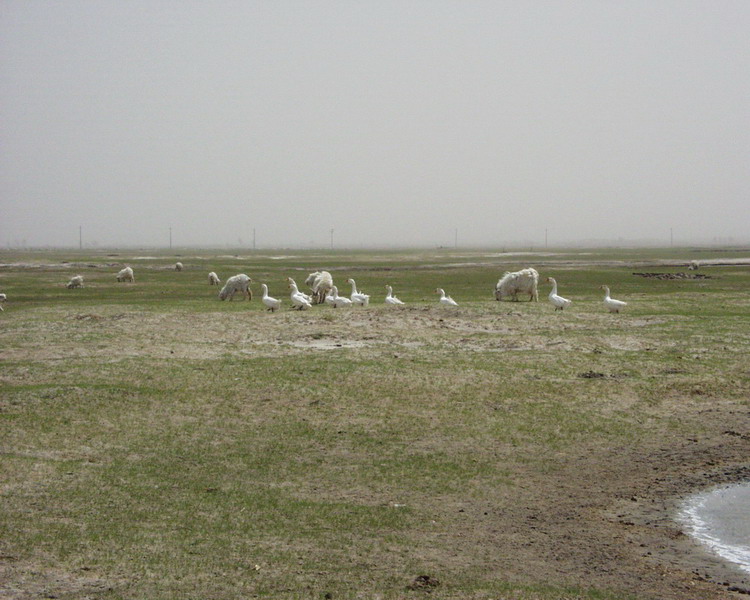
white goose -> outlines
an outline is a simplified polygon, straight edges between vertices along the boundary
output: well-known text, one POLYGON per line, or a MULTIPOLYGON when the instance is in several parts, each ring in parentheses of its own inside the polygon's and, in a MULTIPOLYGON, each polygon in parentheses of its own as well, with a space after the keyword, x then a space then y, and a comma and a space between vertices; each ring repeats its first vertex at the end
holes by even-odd
POLYGON ((627 305, 627 303, 623 301, 618 300, 610 298, 610 290, 608 286, 604 285, 599 287, 605 291, 604 305, 608 308, 610 313, 617 313, 627 305))
POLYGON ((385 298, 385 303, 389 305, 404 305, 404 302, 399 299, 393 295, 392 286, 386 285, 387 294, 385 298))
POLYGON ((350 307, 354 304, 349 298, 343 297, 338 295, 338 288, 334 285, 331 290, 330 298, 332 298, 331 304, 332 304, 334 308, 343 307, 350 307))
POLYGON ((555 279, 549 276, 546 281, 551 282, 553 286, 551 291, 548 297, 550 302, 555 306, 555 310, 562 310, 572 304, 572 301, 568 299, 562 297, 557 294, 557 283, 555 279))
POLYGON ((290 285, 290 289, 293 284, 295 290, 296 289, 298 294, 305 298, 309 303, 312 303, 312 296, 305 293, 306 292, 299 291, 299 290, 296 283, 294 279, 288 276, 287 280, 290 285))
POLYGON ((289 287, 291 291, 290 298, 294 309, 301 310, 312 307, 309 295, 299 292, 296 284, 293 279, 289 278, 289 287))
POLYGON ((358 304, 364 306, 368 306, 369 302, 370 296, 361 292, 358 292, 355 281, 351 278, 346 281, 352 286, 351 300, 353 304, 358 304))
POLYGON ((458 303, 454 301, 451 297, 446 295, 445 291, 441 288, 437 288, 435 293, 442 295, 439 300, 440 304, 448 306, 458 306, 458 303))
POLYGON ((262 301, 265 306, 272 312, 280 308, 281 304, 281 300, 273 298, 268 295, 268 288, 266 284, 261 284, 262 294, 262 301))

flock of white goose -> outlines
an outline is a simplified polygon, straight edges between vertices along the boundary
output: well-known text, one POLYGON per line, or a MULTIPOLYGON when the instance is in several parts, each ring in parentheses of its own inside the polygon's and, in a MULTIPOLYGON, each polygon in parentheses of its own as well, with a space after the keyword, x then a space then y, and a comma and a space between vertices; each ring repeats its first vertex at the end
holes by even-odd
MULTIPOLYGON (((324 302, 336 308, 341 307, 351 307, 355 305, 369 306, 370 296, 357 289, 356 282, 351 278, 346 281, 353 288, 350 297, 340 296, 337 286, 333 285, 328 293, 324 298, 324 302)), ((314 297, 299 290, 295 280, 290 277, 287 279, 290 291, 290 298, 293 308, 300 310, 311 308, 314 302, 314 297)), ((556 309, 561 311, 572 304, 572 301, 559 295, 555 278, 548 277, 546 281, 552 284, 552 288, 548 296, 548 300, 556 309)), ((612 313, 618 313, 627 306, 627 302, 611 298, 609 286, 603 285, 599 288, 605 291, 605 296, 603 301, 606 308, 612 313)), ((269 296, 267 286, 264 282, 261 286, 263 303, 272 313, 281 307, 281 300, 269 296)), ((441 305, 454 307, 459 306, 457 302, 445 292, 443 288, 437 288, 434 292, 440 296, 438 301, 441 305)), ((385 304, 397 306, 406 304, 395 296, 391 285, 386 285, 385 304)))

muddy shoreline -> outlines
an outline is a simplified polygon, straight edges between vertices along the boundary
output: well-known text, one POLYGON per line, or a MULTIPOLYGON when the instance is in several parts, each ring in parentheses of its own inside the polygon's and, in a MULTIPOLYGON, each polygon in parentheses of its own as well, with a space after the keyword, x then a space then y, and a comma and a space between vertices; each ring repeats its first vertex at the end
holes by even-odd
MULTIPOLYGON (((573 473, 590 472, 580 492, 571 491, 571 504, 581 503, 579 514, 588 516, 590 523, 582 525, 576 544, 581 550, 586 548, 586 538, 591 536, 588 556, 579 556, 573 561, 579 565, 589 563, 592 577, 600 586, 629 589, 640 598, 721 598, 750 596, 750 576, 738 567, 720 558, 684 532, 675 517, 680 503, 690 494, 716 486, 750 480, 750 466, 746 462, 750 448, 747 437, 725 428, 726 418, 731 417, 740 431, 747 431, 748 418, 732 407, 709 409, 712 414, 701 414, 710 430, 702 437, 665 439, 660 447, 614 448, 593 470, 590 460, 583 456, 573 462, 573 473), (589 511, 583 509, 589 501, 593 505, 589 511)), ((566 532, 558 531, 552 538, 565 538, 566 532)), ((559 549, 561 555, 574 554, 573 550, 559 549)))

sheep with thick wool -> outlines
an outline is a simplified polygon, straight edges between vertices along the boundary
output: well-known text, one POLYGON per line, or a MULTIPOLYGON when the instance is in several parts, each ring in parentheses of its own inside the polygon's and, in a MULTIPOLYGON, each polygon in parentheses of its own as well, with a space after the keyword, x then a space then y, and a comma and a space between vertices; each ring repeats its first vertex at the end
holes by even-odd
POLYGON ((178 271, 182 271, 184 268, 184 264, 178 261, 175 265, 175 270, 178 271))
POLYGON ((209 285, 218 285, 222 282, 221 281, 218 276, 215 272, 209 272, 208 277, 208 281, 209 285))
POLYGON ((333 282, 331 274, 326 271, 318 271, 310 274, 305 281, 305 283, 312 291, 313 304, 320 304, 324 302, 326 297, 333 287, 333 282))
POLYGON ((237 274, 227 279, 225 284, 219 293, 219 299, 223 301, 228 298, 231 302, 235 293, 240 292, 242 295, 247 297, 248 301, 252 300, 252 292, 249 287, 252 280, 250 277, 245 274, 237 274))
POLYGON ((80 288, 84 287, 84 279, 82 275, 77 275, 72 277, 66 285, 67 288, 70 289, 80 288))
POLYGON ((134 273, 132 268, 128 266, 124 268, 117 273, 116 278, 118 282, 129 282, 134 283, 134 273))
POLYGON ((529 294, 530 301, 538 302, 538 284, 539 274, 534 268, 526 268, 516 272, 506 272, 500 279, 495 287, 495 296, 496 300, 500 301, 504 298, 511 297, 514 301, 518 301, 518 294, 529 294))

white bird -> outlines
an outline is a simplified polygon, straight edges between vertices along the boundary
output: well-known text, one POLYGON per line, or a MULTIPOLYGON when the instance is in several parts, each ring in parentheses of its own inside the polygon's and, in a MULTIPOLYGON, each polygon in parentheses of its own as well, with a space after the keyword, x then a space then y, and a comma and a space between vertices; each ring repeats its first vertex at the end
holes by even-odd
POLYGON ((617 313, 627 305, 627 303, 623 301, 618 300, 610 298, 610 290, 608 286, 604 285, 599 287, 605 291, 604 305, 608 308, 610 313, 617 313))
POLYGON ((338 288, 334 285, 331 290, 331 294, 330 296, 332 299, 331 303, 334 308, 341 307, 350 307, 354 304, 349 298, 343 297, 338 295, 338 288))
POLYGON ((268 295, 268 288, 266 284, 261 284, 262 294, 262 301, 265 306, 272 312, 280 308, 281 304, 281 300, 273 298, 268 295))
POLYGON ((458 306, 458 303, 454 301, 451 297, 446 295, 445 291, 441 288, 437 288, 435 292, 436 293, 441 295, 439 302, 444 305, 449 306, 458 306))
POLYGON ((299 291, 296 284, 293 279, 289 278, 290 298, 294 309, 301 310, 312 307, 310 296, 299 291))
POLYGON ((555 310, 562 310, 572 304, 572 301, 568 299, 562 297, 557 294, 557 283, 555 279, 549 276, 546 281, 551 282, 553 286, 551 291, 548 297, 550 302, 555 306, 555 310))
POLYGON ((353 304, 358 304, 364 306, 368 306, 369 302, 370 296, 361 292, 357 290, 355 281, 351 278, 346 281, 352 286, 351 300, 353 304))
POLYGON ((303 297, 311 304, 313 299, 311 295, 306 294, 305 292, 299 291, 299 290, 296 283, 294 279, 288 276, 287 280, 290 285, 290 289, 291 288, 292 284, 297 291, 298 295, 299 294, 303 297))
POLYGON ((386 285, 387 294, 385 299, 385 303, 391 305, 404 305, 404 302, 399 299, 393 295, 392 288, 390 285, 386 285))

